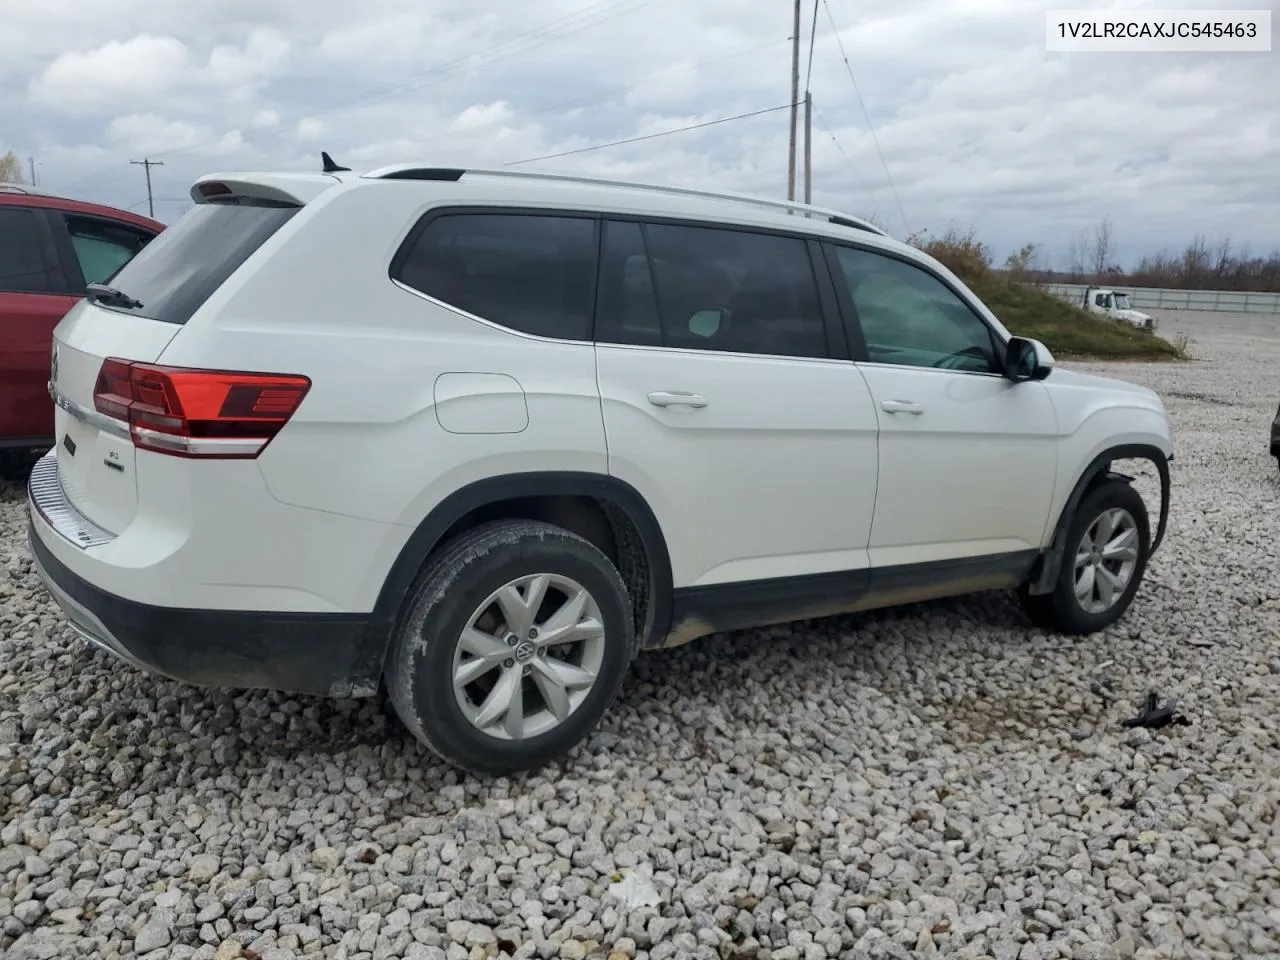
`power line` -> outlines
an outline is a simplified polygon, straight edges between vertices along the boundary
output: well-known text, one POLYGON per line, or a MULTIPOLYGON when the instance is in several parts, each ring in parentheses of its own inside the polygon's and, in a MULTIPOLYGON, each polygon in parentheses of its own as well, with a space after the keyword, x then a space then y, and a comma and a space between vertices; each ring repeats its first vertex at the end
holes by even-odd
MULTIPOLYGON (((781 38, 766 43, 742 49, 717 57, 697 62, 687 67, 645 77, 632 83, 614 87, 599 93, 546 105, 527 112, 526 116, 536 116, 556 110, 568 108, 605 100, 611 97, 637 89, 651 83, 678 76, 777 46, 785 42, 788 38, 781 38)), ((466 128, 465 133, 470 134, 509 123, 508 117, 466 128)), ((427 137, 456 133, 452 128, 443 128, 421 135, 427 137)), ((175 202, 157 197, 156 202, 175 202)), ((138 205, 147 202, 143 199, 138 205)))
POLYGON ((870 198, 875 196, 862 178, 860 173, 833 130, 823 117, 820 111, 815 107, 814 112, 822 126, 842 156, 857 180, 860 187, 870 198))
POLYGON ((864 102, 851 65, 840 38, 839 29, 834 20, 828 0, 822 0, 828 18, 830 22, 843 60, 868 126, 875 148, 885 172, 887 179, 908 234, 911 232, 907 218, 896 187, 880 146, 874 127, 864 102))
POLYGON ((576 149, 509 162, 503 166, 514 166, 541 160, 551 159, 603 149, 610 147, 640 142, 753 117, 791 108, 792 104, 786 103, 781 105, 748 112, 715 120, 702 122, 652 134, 618 140, 576 149))
MULTIPOLYGON (((482 49, 479 53, 462 56, 395 81, 372 88, 354 98, 320 110, 294 114, 278 120, 275 131, 262 131, 264 136, 280 136, 286 124, 303 119, 329 117, 355 106, 366 105, 407 90, 437 75, 461 75, 531 50, 633 12, 655 2, 650 0, 597 0, 581 9, 559 17, 482 49), (564 25, 572 20, 571 29, 553 30, 564 25), (492 55, 488 60, 477 59, 492 55)), ((225 136, 225 132, 219 138, 160 153, 170 158, 217 146, 225 136)), ((97 178, 99 171, 63 187, 64 191, 69 192, 97 178)))
MULTIPOLYGON (((632 83, 612 88, 600 93, 547 105, 525 113, 526 116, 536 116, 553 111, 604 100, 622 93, 628 92, 653 82, 692 72, 699 69, 776 46, 785 42, 785 38, 696 63, 691 66, 647 77, 632 83)), ((467 127, 463 132, 470 134, 511 122, 507 117, 485 123, 467 127)), ((457 133, 452 127, 426 133, 423 137, 457 133)))
POLYGON ((317 112, 312 111, 290 117, 285 120, 328 117, 356 106, 367 105, 414 88, 437 75, 452 76, 466 73, 481 67, 492 65, 520 53, 524 53, 633 12, 657 1, 653 0, 601 0, 582 9, 548 22, 540 27, 515 36, 485 49, 479 54, 468 54, 389 84, 374 88, 355 98, 317 112), (571 29, 556 31, 550 29, 567 21, 578 21, 571 29), (514 47, 478 63, 477 58, 495 52, 506 46, 514 47), (521 41, 536 40, 519 49, 521 41), (592 12, 605 15, 589 19, 592 12))

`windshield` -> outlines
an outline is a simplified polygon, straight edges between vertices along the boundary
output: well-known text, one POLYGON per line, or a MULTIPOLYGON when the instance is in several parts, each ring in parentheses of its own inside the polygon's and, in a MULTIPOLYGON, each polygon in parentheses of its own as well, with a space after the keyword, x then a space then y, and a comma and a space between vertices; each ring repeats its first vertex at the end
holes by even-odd
POLYGON ((102 303, 110 308, 161 321, 183 324, 241 264, 298 211, 298 207, 256 202, 252 205, 221 203, 198 204, 172 225, 167 227, 111 278, 110 285, 124 295, 141 303, 131 308, 111 301, 102 303))
POLYGON ((1131 308, 1126 294, 1118 293, 1114 295, 1114 303, 1116 308, 1122 310, 1127 310, 1131 308))

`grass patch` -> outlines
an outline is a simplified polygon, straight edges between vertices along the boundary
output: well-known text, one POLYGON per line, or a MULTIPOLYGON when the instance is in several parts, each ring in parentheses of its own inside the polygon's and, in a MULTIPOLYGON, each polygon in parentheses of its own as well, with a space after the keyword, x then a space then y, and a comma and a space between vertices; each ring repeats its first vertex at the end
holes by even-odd
POLYGON ((1035 288, 988 273, 980 278, 961 278, 1013 334, 1042 341, 1056 357, 1075 358, 1158 360, 1172 361, 1186 358, 1185 350, 1153 333, 1100 317, 1035 288))
POLYGON ((1013 334, 1039 340, 1058 358, 1120 360, 1172 361, 1188 359, 1185 337, 1175 345, 1152 332, 1138 329, 1089 312, 1034 287, 993 271, 989 249, 969 234, 952 230, 940 238, 911 237, 910 242, 946 265, 977 295, 1013 334))

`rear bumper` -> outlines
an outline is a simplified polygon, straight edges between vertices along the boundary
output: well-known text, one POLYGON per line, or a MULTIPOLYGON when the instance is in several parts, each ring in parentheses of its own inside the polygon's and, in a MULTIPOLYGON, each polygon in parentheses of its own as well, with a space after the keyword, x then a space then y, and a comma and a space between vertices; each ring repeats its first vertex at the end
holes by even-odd
POLYGON ((197 686, 279 690, 296 693, 335 696, 351 696, 355 671, 369 617, 356 614, 298 613, 185 609, 150 605, 120 597, 94 586, 58 560, 43 542, 33 520, 29 524, 28 539, 36 571, 76 631, 86 640, 140 669, 197 686))

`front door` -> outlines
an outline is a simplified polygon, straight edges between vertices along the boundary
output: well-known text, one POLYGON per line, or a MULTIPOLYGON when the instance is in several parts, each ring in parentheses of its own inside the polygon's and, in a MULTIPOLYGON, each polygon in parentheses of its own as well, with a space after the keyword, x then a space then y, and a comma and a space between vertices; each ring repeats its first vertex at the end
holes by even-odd
POLYGON ((878 495, 869 546, 871 566, 878 568, 1026 554, 1040 550, 1054 493, 1058 447, 1056 415, 1046 386, 1038 381, 1015 383, 1002 376, 1001 339, 951 287, 925 268, 898 258, 850 246, 833 246, 833 268, 866 343, 867 361, 859 364, 871 391, 880 426, 878 495))

